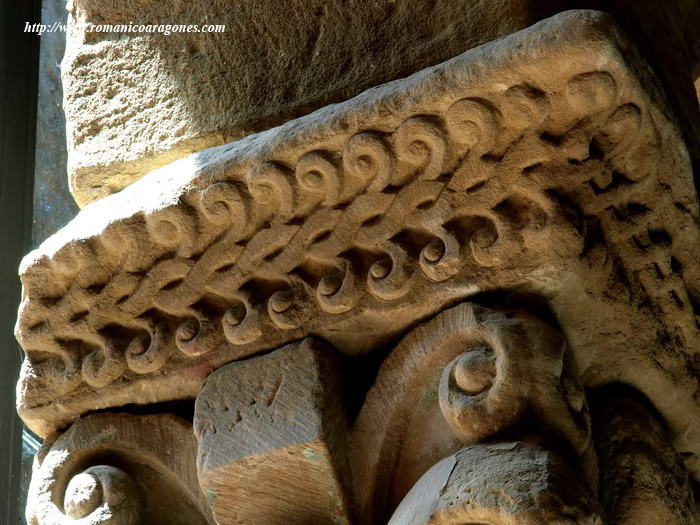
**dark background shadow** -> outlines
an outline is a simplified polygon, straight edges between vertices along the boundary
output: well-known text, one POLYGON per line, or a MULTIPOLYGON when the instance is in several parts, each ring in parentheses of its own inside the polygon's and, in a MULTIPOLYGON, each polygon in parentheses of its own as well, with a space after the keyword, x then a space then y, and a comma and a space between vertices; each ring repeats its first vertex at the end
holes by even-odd
POLYGON ((20 283, 17 277, 17 270, 21 257, 30 249, 34 158, 39 38, 34 33, 23 33, 25 22, 38 22, 40 13, 40 0, 0 0, 0 240, 1 244, 0 261, 0 441, 0 522, 8 524, 22 523, 23 506, 20 502, 21 454, 22 446, 22 425, 15 411, 15 385, 21 358, 21 351, 12 334, 20 297, 20 283))

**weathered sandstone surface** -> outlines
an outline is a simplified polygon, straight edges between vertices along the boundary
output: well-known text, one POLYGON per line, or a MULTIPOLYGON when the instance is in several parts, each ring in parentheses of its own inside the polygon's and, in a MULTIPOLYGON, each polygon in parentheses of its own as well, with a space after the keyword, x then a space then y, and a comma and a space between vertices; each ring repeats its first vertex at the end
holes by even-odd
POLYGON ((519 30, 555 12, 578 6, 610 10, 660 73, 681 117, 693 157, 700 157, 695 146, 700 132, 700 118, 692 82, 700 68, 700 38, 692 33, 700 24, 700 12, 693 0, 682 2, 610 2, 600 7, 597 2, 490 0, 394 0, 350 1, 335 0, 251 1, 216 0, 208 2, 141 0, 126 3, 114 0, 73 0, 63 73, 69 150, 69 179, 72 193, 80 206, 119 190, 153 170, 198 150, 226 143, 308 113, 327 104, 345 100, 369 88, 441 62, 474 47, 519 30), (126 34, 87 32, 81 24, 225 24, 225 33, 126 34))

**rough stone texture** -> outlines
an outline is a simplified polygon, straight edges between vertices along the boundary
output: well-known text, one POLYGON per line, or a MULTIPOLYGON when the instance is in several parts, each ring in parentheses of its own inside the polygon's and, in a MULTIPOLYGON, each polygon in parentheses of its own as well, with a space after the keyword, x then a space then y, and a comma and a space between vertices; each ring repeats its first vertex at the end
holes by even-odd
POLYGON ((500 443, 496 444, 470 446, 446 458, 429 470, 409 493, 389 521, 389 525, 454 525, 492 523, 514 525, 568 524, 575 525, 602 525, 595 498, 589 489, 561 457, 539 446, 527 443, 500 443))
POLYGON ((135 416, 124 414, 97 414, 82 419, 61 435, 47 440, 35 458, 34 470, 28 498, 27 517, 28 525, 63 525, 70 523, 85 525, 137 525, 142 523, 152 525, 205 525, 214 523, 204 497, 199 488, 195 466, 196 444, 191 425, 176 417, 167 415, 135 416))
POLYGON ((71 188, 77 201, 81 205, 125 187, 145 173, 195 151, 225 143, 307 113, 329 103, 344 100, 368 88, 440 62, 473 47, 522 28, 535 21, 526 3, 500 0, 490 2, 403 0, 360 1, 316 0, 237 2, 222 0, 201 2, 142 0, 126 3, 116 0, 74 0, 70 21, 114 24, 143 23, 226 24, 226 33, 211 33, 158 35, 85 33, 75 28, 69 35, 64 74, 69 131, 71 188))
POLYGON ((266 355, 227 365, 211 375, 197 399, 194 425, 199 444, 197 461, 200 483, 209 496, 214 515, 219 525, 236 523, 280 525, 290 523, 309 524, 347 524, 351 522, 345 488, 348 482, 344 441, 347 431, 338 366, 330 350, 310 339, 266 355))
POLYGON ((652 76, 607 17, 593 12, 570 12, 421 72, 261 134, 188 157, 83 210, 76 220, 26 258, 21 269, 25 292, 16 333, 27 354, 19 387, 19 411, 31 427, 43 435, 92 409, 196 396, 207 374, 222 365, 314 334, 325 338, 345 354, 359 356, 388 345, 414 323, 481 291, 516 290, 542 296, 562 325, 585 387, 623 380, 643 391, 668 421, 677 447, 694 473, 700 472, 700 409, 697 402, 698 210, 688 155, 652 76))
POLYGON ((662 76, 681 118, 695 158, 699 158, 700 116, 691 86, 700 62, 700 46, 695 31, 700 21, 700 8, 695 0, 649 1, 491 0, 389 0, 365 1, 315 0, 239 2, 224 0, 201 2, 142 0, 126 3, 113 0, 74 0, 71 19, 76 22, 121 24, 140 23, 226 24, 226 33, 153 35, 86 33, 74 27, 69 36, 64 72, 69 129, 71 189, 78 203, 82 205, 123 188, 149 171, 195 151, 234 140, 254 131, 263 130, 328 104, 344 100, 368 88, 440 62, 476 46, 521 29, 553 13, 574 7, 608 9, 640 45, 662 76))
POLYGON ((683 525, 695 523, 695 503, 687 471, 682 464, 682 459, 671 445, 668 433, 663 422, 644 398, 629 388, 616 385, 600 389, 593 397, 594 433, 596 449, 598 450, 601 476, 600 485, 601 502, 605 511, 606 522, 618 525, 634 525, 642 523, 650 525, 683 525))

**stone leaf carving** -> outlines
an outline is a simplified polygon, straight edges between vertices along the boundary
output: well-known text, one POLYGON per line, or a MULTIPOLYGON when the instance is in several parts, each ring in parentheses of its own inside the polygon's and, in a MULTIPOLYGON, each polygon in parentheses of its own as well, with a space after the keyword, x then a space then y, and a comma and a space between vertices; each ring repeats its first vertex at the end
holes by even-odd
POLYGON ((646 393, 670 423, 676 447, 687 454, 686 464, 696 472, 700 444, 699 411, 693 397, 698 383, 692 372, 698 342, 697 204, 687 153, 653 78, 606 16, 589 11, 564 13, 517 34, 261 134, 197 154, 152 173, 120 193, 86 207, 73 222, 22 261, 24 293, 16 334, 27 355, 20 380, 18 406, 25 423, 43 436, 92 409, 195 397, 208 373, 224 364, 311 335, 325 337, 343 353, 359 355, 383 346, 418 321, 478 292, 515 288, 545 296, 564 327, 585 385, 624 380, 646 393))
POLYGON ((590 415, 582 385, 578 381, 567 345, 560 334, 544 323, 522 313, 516 313, 509 316, 479 311, 476 306, 473 324, 465 326, 465 331, 471 331, 473 339, 464 342, 463 353, 452 360, 443 371, 439 387, 439 403, 444 417, 463 444, 479 443, 513 428, 526 418, 539 420, 548 427, 550 437, 556 430, 579 455, 584 455, 590 447, 590 415))
POLYGON ((34 470, 28 496, 27 517, 29 525, 102 525, 179 524, 198 525, 215 524, 204 496, 200 491, 195 466, 196 442, 190 425, 177 417, 168 415, 138 416, 105 413, 89 416, 77 422, 63 434, 47 441, 35 457, 34 470))
POLYGON ((389 521, 389 525, 455 525, 479 523, 518 525, 565 524, 588 525, 602 525, 595 498, 576 472, 571 470, 561 457, 535 444, 527 443, 500 443, 470 446, 444 459, 428 471, 408 494, 389 521))
POLYGON ((348 494, 349 482, 346 447, 347 422, 342 397, 341 369, 332 349, 310 338, 267 354, 224 366, 209 377, 196 402, 194 426, 198 441, 198 469, 200 483, 207 494, 212 494, 211 507, 218 523, 265 524, 352 524, 348 494))
POLYGON ((469 445, 498 438, 537 440, 540 445, 581 457, 585 475, 577 474, 595 487, 596 467, 590 437, 590 418, 583 389, 576 376, 575 365, 561 335, 543 322, 520 312, 500 312, 469 303, 463 303, 441 313, 408 334, 383 363, 354 426, 351 443, 353 447, 352 465, 357 504, 368 523, 383 522, 423 473, 445 457, 469 445))

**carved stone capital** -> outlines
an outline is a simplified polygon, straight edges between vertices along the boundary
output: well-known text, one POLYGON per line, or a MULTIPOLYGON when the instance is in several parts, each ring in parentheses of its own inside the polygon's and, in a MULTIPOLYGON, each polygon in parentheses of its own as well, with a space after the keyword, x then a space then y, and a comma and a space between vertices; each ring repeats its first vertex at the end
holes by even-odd
POLYGON ((675 446, 687 456, 686 464, 697 474, 700 435, 694 353, 698 345, 698 206, 686 150, 654 79, 629 44, 603 13, 567 12, 509 37, 266 132, 198 153, 153 173, 118 194, 87 206, 73 222, 24 259, 21 270, 24 292, 16 334, 27 354, 20 382, 18 408, 27 425, 43 436, 93 409, 195 397, 209 372, 227 363, 313 335, 325 338, 346 355, 364 355, 384 346, 415 323, 479 292, 515 289, 544 296, 564 329, 585 385, 624 381, 644 392, 670 424, 675 446))
POLYGON ((426 524, 570 522, 599 525, 601 516, 626 523, 641 519, 626 503, 642 499, 666 511, 662 519, 688 521, 693 503, 686 471, 700 481, 700 264, 700 210, 686 147, 658 83, 634 48, 604 13, 572 10, 426 69, 261 133, 191 155, 150 173, 118 193, 93 203, 21 262, 23 296, 15 333, 26 354, 18 387, 18 410, 28 426, 48 441, 37 458, 28 513, 31 525, 166 523, 359 523, 426 524), (627 384, 650 403, 616 403, 594 429, 585 393, 612 383, 627 384), (196 400, 193 426, 172 416, 109 415, 101 410, 175 400, 196 400), (346 379, 355 390, 346 400, 342 393, 346 379))

